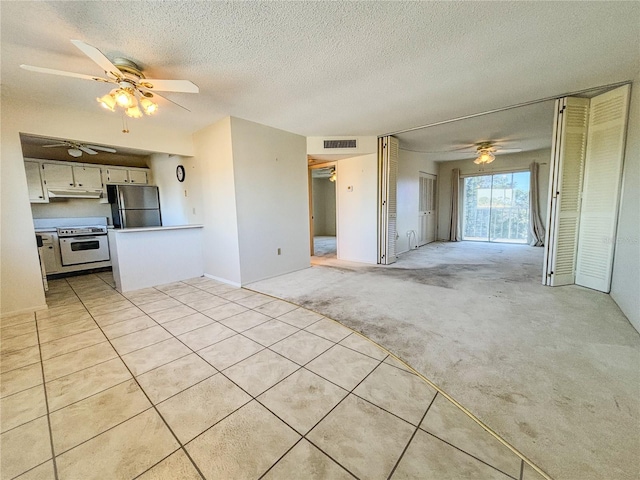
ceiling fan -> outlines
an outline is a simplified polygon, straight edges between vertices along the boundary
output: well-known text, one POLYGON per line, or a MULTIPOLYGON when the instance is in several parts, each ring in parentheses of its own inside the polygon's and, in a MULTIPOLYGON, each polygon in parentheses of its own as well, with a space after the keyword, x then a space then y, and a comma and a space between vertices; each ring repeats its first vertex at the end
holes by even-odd
POLYGON ((473 144, 464 146, 459 148, 455 148, 447 151, 435 152, 427 152, 430 153, 446 153, 459 152, 463 154, 468 151, 470 155, 476 156, 474 163, 482 165, 483 164, 489 164, 495 160, 495 155, 500 154, 517 153, 523 150, 519 148, 504 148, 499 141, 484 141, 473 144))
POLYGON ((116 107, 121 107, 127 116, 134 118, 140 118, 143 114, 151 115, 157 112, 159 106, 152 100, 155 96, 164 99, 188 111, 185 107, 157 93, 158 91, 165 92, 199 93, 199 87, 187 80, 147 79, 139 66, 132 61, 125 58, 115 58, 111 61, 96 48, 79 40, 70 40, 74 45, 104 70, 107 78, 22 64, 21 68, 34 72, 51 74, 96 81, 116 85, 109 93, 96 99, 103 107, 111 111, 115 111, 116 107))
POLYGON ((42 148, 48 148, 63 147, 68 148, 69 155, 76 158, 82 156, 83 152, 92 155, 96 155, 99 151, 111 153, 116 153, 115 149, 109 147, 105 147, 94 145, 80 144, 82 143, 67 141, 61 141, 60 143, 48 145, 43 145, 42 148))

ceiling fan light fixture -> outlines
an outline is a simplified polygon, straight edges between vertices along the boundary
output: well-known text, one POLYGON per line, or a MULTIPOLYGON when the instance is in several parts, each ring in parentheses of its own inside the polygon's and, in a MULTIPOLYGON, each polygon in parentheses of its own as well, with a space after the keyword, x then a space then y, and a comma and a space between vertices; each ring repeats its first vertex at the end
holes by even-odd
POLYGON ((68 151, 69 155, 76 158, 82 156, 82 152, 83 153, 80 149, 76 148, 69 148, 68 151))
POLYGON ((480 149, 482 150, 478 150, 478 156, 474 161, 474 163, 479 165, 488 164, 494 161, 495 159, 495 155, 488 149, 480 149))
POLYGON ((132 89, 128 88, 121 88, 117 89, 114 95, 116 103, 120 106, 127 109, 133 107, 136 103, 136 99, 132 89))
POLYGON ((337 180, 337 176, 336 169, 334 168, 332 168, 331 173, 329 179, 329 181, 334 182, 337 180))
POLYGON ((140 104, 143 110, 146 115, 152 115, 156 113, 158 109, 158 105, 149 99, 149 98, 144 97, 140 100, 140 104))
POLYGON ((138 105, 134 104, 134 105, 130 107, 125 110, 125 114, 131 118, 139 118, 143 116, 143 114, 138 105))
POLYGON ((101 97, 96 98, 96 99, 101 106, 106 109, 111 111, 115 111, 116 101, 112 90, 112 92, 101 97))

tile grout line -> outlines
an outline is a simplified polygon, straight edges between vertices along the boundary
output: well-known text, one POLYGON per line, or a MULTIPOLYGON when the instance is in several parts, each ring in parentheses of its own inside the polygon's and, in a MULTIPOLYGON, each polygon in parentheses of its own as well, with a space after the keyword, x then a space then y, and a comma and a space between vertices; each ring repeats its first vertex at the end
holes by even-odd
MULTIPOLYGON (((279 461, 285 457, 288 453, 294 449, 296 445, 303 441, 304 438, 301 435, 300 438, 290 447, 262 474, 258 477, 258 480, 262 480, 264 477, 266 475, 272 470, 279 461)), ((270 411, 269 409, 269 412, 274 413, 270 411)))
MULTIPOLYGON (((121 421, 102 431, 76 444, 57 454, 58 457, 63 455, 73 450, 82 445, 87 443, 103 434, 112 430, 132 419, 137 417, 152 409, 152 405, 148 406, 148 407, 126 419, 121 421)), ((118 386, 126 382, 122 382, 122 383, 114 386, 118 386)), ((85 398, 91 398, 90 396, 85 398)))
POLYGON ((36 325, 36 332, 38 343, 42 380, 42 386, 44 393, 45 403, 47 414, 47 421, 49 433, 50 446, 55 480, 59 479, 57 463, 56 457, 54 449, 53 436, 51 424, 50 411, 48 396, 46 384, 46 379, 44 369, 44 365, 42 357, 42 353, 38 323, 37 314, 34 314, 36 325))
MULTIPOLYGON (((323 317, 328 319, 352 331, 381 349, 388 354, 388 356, 407 366, 409 371, 425 382, 453 404, 464 413, 483 428, 487 432, 533 469, 546 480, 554 480, 532 462, 528 458, 475 416, 458 402, 445 392, 433 382, 388 350, 358 331, 343 324, 334 319, 323 315, 323 317)), ((244 287, 242 287, 253 292, 268 295, 261 292, 244 287)), ((287 300, 274 297, 272 297, 295 305, 297 305, 287 300)), ((313 310, 306 309, 320 315, 322 314, 313 310)))
MULTIPOLYGON (((224 369, 230 368, 234 365, 240 363, 250 357, 256 355, 256 354, 261 352, 266 349, 267 349, 276 354, 280 356, 282 356, 281 354, 270 349, 269 347, 286 339, 302 330, 304 330, 308 333, 310 333, 316 336, 332 343, 333 345, 318 354, 303 365, 299 365, 299 368, 298 368, 285 377, 280 380, 270 387, 263 392, 261 392, 258 396, 262 395, 263 394, 267 391, 274 387, 278 384, 283 381, 287 378, 299 371, 306 365, 311 362, 318 357, 325 353, 336 345, 340 345, 344 348, 346 348, 360 354, 364 355, 377 361, 378 361, 378 365, 371 370, 351 391, 346 393, 348 394, 343 397, 343 398, 334 408, 341 403, 344 398, 347 398, 359 385, 361 383, 375 370, 379 367, 380 364, 384 362, 384 361, 388 356, 388 355, 384 358, 380 360, 372 358, 365 354, 349 348, 339 343, 349 336, 350 335, 348 335, 341 339, 337 341, 334 341, 321 336, 309 331, 305 330, 305 329, 325 318, 324 316, 320 316, 318 319, 302 328, 292 325, 281 320, 278 320, 281 322, 296 328, 296 331, 287 336, 280 339, 276 342, 272 343, 271 345, 265 346, 257 342, 259 345, 263 347, 259 352, 256 352, 248 357, 244 358, 245 359, 240 360, 234 364, 227 367, 224 369)), ((194 440, 208 430, 226 418, 234 413, 245 405, 253 400, 257 401, 257 402, 278 418, 280 420, 288 426, 298 434, 298 432, 294 429, 286 422, 283 420, 259 401, 256 397, 251 394, 238 385, 226 375, 221 371, 216 368, 207 361, 207 360, 200 356, 199 351, 209 347, 211 345, 203 347, 204 348, 197 351, 196 351, 184 343, 184 342, 171 332, 166 329, 163 324, 158 324, 174 338, 181 342, 186 347, 207 363, 213 367, 217 372, 222 373, 224 377, 230 381, 239 388, 243 391, 245 391, 251 399, 250 401, 244 404, 237 409, 232 412, 228 415, 221 419, 213 425, 209 427, 192 439, 191 438, 190 442, 194 440)), ((255 342, 255 340, 245 336, 243 333, 254 328, 256 328, 261 325, 271 320, 279 318, 277 317, 271 317, 270 315, 266 315, 270 319, 265 321, 248 329, 238 332, 236 330, 236 335, 240 335, 243 337, 255 342)), ((305 370, 306 370, 315 375, 316 375, 324 380, 329 382, 344 390, 343 387, 340 386, 323 377, 322 376, 310 371, 305 368, 305 370)), ((173 395, 172 396, 172 397, 179 394, 192 387, 193 385, 190 386, 173 395)), ((251 308, 243 306, 244 308, 248 308, 248 311, 255 311, 255 308, 259 308, 257 307, 251 308)), ((354 394, 353 395, 371 404, 369 401, 358 396, 354 394)), ((205 380, 212 377, 213 375, 204 379, 199 382, 195 383, 197 384, 200 383, 205 380)), ((331 409, 320 421, 326 417, 333 409, 331 409)), ((219 321, 213 319, 212 318, 213 322, 220 323, 219 321)), ((380 408, 385 411, 387 410, 381 408, 374 404, 372 404, 378 408, 380 408)), ((331 457, 332 456, 327 455, 330 458, 334 461, 336 460, 331 457)), ((193 309, 199 313, 203 313, 198 310, 193 309)), ((181 301, 174 298, 178 302, 182 303, 181 301)), ((285 357, 282 357, 290 361, 292 361, 291 360, 285 357)), ((317 424, 310 430, 309 431, 313 430, 317 424)), ((342 467, 339 462, 336 462, 336 463, 342 467)), ((225 324, 220 324, 228 328, 225 324)), ((274 463, 270 468, 270 469, 276 464, 274 463)), ((187 332, 182 332, 181 335, 185 333, 189 333, 187 332)), ((190 308, 194 308, 188 305, 186 305, 190 308)), ((207 325, 203 326, 198 328, 203 328, 207 325)), ((279 316, 285 315, 287 312, 279 316)), ((293 362, 291 363, 297 364, 297 362, 293 362)), ((155 406, 152 401, 151 404, 155 406)), ((168 399, 164 399, 163 402, 165 401, 168 399)), ((233 301, 228 301, 231 302, 236 303, 233 301)), ((399 418, 400 418, 393 414, 391 414, 399 418)), ((193 331, 197 330, 198 329, 194 329, 193 331)), ((225 339, 224 339, 220 341, 227 340, 225 339)), ((326 455, 326 452, 322 452, 325 454, 326 455)), ((179 440, 180 445, 182 445, 179 440)), ((181 317, 179 318, 183 318, 185 317, 181 317)), ((230 318, 232 317, 228 317, 226 318, 230 318)), ((220 342, 216 342, 214 343, 218 343, 220 342)), ((390 413, 392 412, 388 412, 386 413, 390 413)), ((206 292, 209 293, 211 292, 206 292)), ((187 304, 182 304, 185 305, 187 304)), ((299 308, 301 307, 296 307, 299 308)), ((262 312, 257 312, 260 313, 262 312)), ((207 317, 210 318, 212 317, 207 317)), ((232 337, 227 337, 230 338, 232 337)), ((162 342, 157 342, 160 343, 162 342)), ((167 362, 170 363, 172 362, 167 362)), ((135 375, 134 378, 135 380, 135 375)), ((403 420, 405 419, 400 419, 403 420)), ((298 443, 297 441, 296 444, 298 443)))
POLYGON ((438 395, 437 390, 436 393, 432 399, 417 425, 413 433, 408 441, 391 471, 388 476, 386 480, 390 480, 395 472, 405 454, 408 449, 414 438, 420 428, 419 427, 422 423, 438 395))
MULTIPOLYGON (((160 413, 153 401, 151 400, 146 392, 139 383, 137 379, 133 373, 112 344, 109 339, 107 339, 116 352, 118 357, 125 367, 129 372, 132 378, 136 383, 141 391, 145 396, 158 416, 159 416, 171 434, 177 442, 180 447, 184 452, 192 463, 194 467, 199 474, 203 479, 206 478, 202 473, 199 467, 191 457, 188 452, 175 433, 171 428, 164 417, 160 413)), ((104 332, 100 326, 98 326, 102 332, 104 336, 104 332)))
MULTIPOLYGON (((217 372, 222 373, 224 374, 222 375, 241 389, 241 390, 246 392, 252 400, 250 400, 246 403, 241 406, 222 419, 221 419, 215 424, 210 427, 206 429, 197 436, 190 440, 191 441, 192 441, 203 433, 211 428, 218 423, 234 413, 245 405, 253 400, 255 400, 261 405, 273 414, 284 423, 291 428, 292 428, 289 424, 276 415, 264 405, 260 402, 257 397, 263 394, 283 381, 287 378, 299 371, 306 365, 311 362, 316 358, 320 356, 330 349, 334 347, 335 345, 339 345, 343 347, 358 353, 361 354, 378 361, 378 365, 376 365, 372 371, 356 385, 353 390, 347 393, 347 394, 339 403, 324 416, 320 421, 321 421, 332 411, 346 398, 351 394, 352 394, 357 397, 368 403, 377 407, 386 412, 391 414, 397 418, 398 418, 406 422, 407 421, 383 408, 378 406, 354 393, 353 392, 358 386, 361 383, 375 370, 379 367, 380 364, 385 362, 384 361, 388 358, 389 358, 389 354, 384 358, 381 360, 376 359, 373 357, 371 357, 365 353, 359 351, 351 348, 340 343, 338 342, 342 342, 344 339, 349 337, 351 335, 348 335, 345 337, 337 341, 330 340, 326 338, 316 334, 314 332, 308 331, 305 329, 323 319, 327 317, 325 317, 321 315, 319 319, 315 320, 316 321, 302 328, 298 327, 295 325, 290 324, 282 320, 278 320, 281 322, 287 325, 289 325, 297 329, 295 331, 289 335, 278 340, 278 341, 274 342, 266 346, 259 343, 261 342, 256 342, 257 343, 262 347, 264 347, 258 352, 256 352, 248 357, 245 358, 237 362, 236 363, 225 368, 225 370, 232 367, 232 366, 242 362, 248 358, 257 354, 258 353, 262 352, 263 350, 267 349, 276 354, 285 358, 289 361, 292 361, 292 363, 297 364, 297 362, 295 362, 282 355, 278 352, 273 351, 270 347, 278 343, 283 341, 299 332, 299 331, 303 330, 325 340, 326 340, 330 341, 333 345, 327 349, 320 353, 312 359, 307 362, 303 365, 299 365, 299 368, 295 370, 285 377, 280 380, 270 387, 263 392, 254 397, 253 395, 248 392, 247 392, 234 382, 221 371, 219 370, 208 362, 207 360, 200 356, 198 352, 215 344, 219 342, 214 342, 213 344, 206 346, 201 349, 197 351, 194 350, 183 342, 175 335, 164 327, 164 325, 160 324, 158 325, 160 326, 166 331, 174 338, 181 342, 184 345, 192 352, 196 354, 200 358, 213 367, 217 372)), ((237 330, 235 335, 241 335, 241 336, 250 340, 254 342, 256 341, 255 340, 244 335, 244 333, 248 331, 258 327, 269 321, 274 319, 278 319, 280 317, 273 317, 270 315, 266 315, 261 312, 258 312, 256 309, 263 305, 265 304, 262 304, 255 307, 248 307, 244 305, 238 303, 234 300, 223 299, 226 300, 228 304, 229 303, 233 303, 241 306, 248 309, 247 311, 255 311, 264 315, 270 318, 264 322, 263 322, 248 329, 238 332, 237 330)), ((198 328, 203 328, 214 323, 219 323, 227 328, 231 328, 223 324, 219 321, 207 316, 209 318, 212 320, 212 323, 203 326, 195 329, 184 332, 181 332, 180 335, 181 335, 200 329, 198 328)), ((414 432, 411 439, 410 440, 402 454, 396 465, 392 471, 392 475, 396 468, 409 445, 411 441, 417 432, 420 428, 419 427, 419 423, 418 426, 414 432)), ((185 305, 190 308, 194 308, 189 305, 184 303, 180 300, 177 299, 169 294, 162 292, 165 295, 185 305)), ((195 286, 189 284, 185 284, 202 291, 206 292, 208 293, 215 297, 216 295, 212 293, 195 286)), ((306 370, 335 385, 334 383, 318 374, 309 370, 305 369, 306 370)), ((282 458, 293 448, 302 440, 298 440, 293 446, 289 448, 281 458, 282 458)), ((194 386, 192 385, 171 396, 172 397, 180 393, 181 393, 190 388, 194 386)), ((450 445, 459 450, 475 458, 474 456, 469 454, 463 450, 459 449, 454 445, 450 445)), ((264 475, 279 462, 280 459, 274 463, 267 471, 264 475)), ((172 321, 176 321, 189 315, 186 315, 182 317, 178 317, 177 319, 170 320, 172 321)), ((212 377, 213 375, 196 383, 195 385, 212 377)), ((201 311, 196 308, 194 310, 198 313, 200 313, 204 315, 201 311)), ((365 337, 365 339, 369 341, 372 344, 377 346, 376 344, 365 337)), ((317 422, 308 433, 312 431, 317 425, 317 422)), ((118 353, 116 352, 118 356, 122 361, 122 356, 118 353)), ((165 364, 163 365, 166 365, 172 362, 176 360, 177 359, 175 359, 165 364)), ((438 391, 432 400, 432 404, 435 398, 436 398, 438 391)), ((290 312, 286 312, 279 316, 281 316, 285 315, 290 312)), ((331 457, 332 456, 327 455, 330 458, 334 461, 336 460, 331 457)), ((487 464, 480 459, 476 459, 483 463, 487 464)), ((155 409, 155 405, 151 402, 150 403, 155 409)), ((150 315, 143 311, 144 314, 148 316, 150 315)), ((522 469, 524 464, 522 462, 521 467, 521 471, 522 469)), ((137 382, 137 379, 132 375, 135 381, 137 382)), ((178 440, 178 444, 182 445, 182 443, 178 440)), ((411 374, 413 372, 407 371, 407 373, 411 374)), ((279 300, 281 299, 274 298, 274 302, 275 300, 279 300)), ((195 466, 195 462, 189 457, 194 464, 195 466)), ((304 434, 301 438, 306 438, 304 434)), ((171 430, 168 424, 167 423, 167 427, 171 430)), ((295 308, 304 308, 298 306, 295 308)), ((232 315, 231 317, 226 317, 229 318, 235 316, 236 315, 232 315)), ((222 339, 224 340, 220 340, 220 342, 221 342, 227 339, 222 339)), ((396 367, 397 368, 402 371, 403 369, 396 367)), ((163 402, 166 401, 168 399, 164 399, 163 402)), ((294 428, 293 430, 297 433, 298 433, 294 428)), ((352 331, 353 334, 353 332, 357 333, 359 332, 352 331)), ((101 326, 98 327, 102 330, 101 326)), ((255 292, 260 294, 262 294, 259 292, 255 292)), ((343 388, 338 385, 337 384, 338 387, 343 388)), ((169 339, 165 339, 164 341, 168 340, 169 339)), ((325 454, 326 455, 326 452, 322 452, 325 454)), ((227 320, 225 319, 227 318, 223 319, 221 320, 227 320)), ((135 332, 130 332, 133 333, 137 333, 135 332)), ((144 392, 144 389, 141 390, 144 392)), ((162 462, 162 460, 159 462, 158 463, 162 462)), ((145 348, 147 347, 143 347, 141 348, 145 348)), ((160 367, 156 367, 154 368, 158 368, 160 367)), ((158 402, 158 403, 162 403, 162 402, 158 402)), ((424 419, 424 415, 422 418, 424 419)), ((171 453, 175 453, 175 451, 171 453)), ((338 465, 340 465, 337 461, 338 465)), ((492 465, 486 464, 490 466, 492 465)), ((136 306, 138 305, 133 304, 136 306)), ((154 320, 155 322, 155 319, 151 319, 154 320)), ((338 324, 341 325, 342 327, 342 324, 338 324)), ((156 323, 158 323, 157 320, 156 323)), ((233 328, 230 329, 233 330, 233 328)), ((150 345, 151 346, 155 344, 150 345)), ((317 445, 316 448, 318 448, 317 445)), ((222 298, 224 297, 219 297, 222 298)), ((243 299, 238 299, 241 300, 243 299)), ((293 305, 295 304, 290 304, 293 305)), ((173 307, 168 307, 171 308, 173 307)), ((215 308, 217 307, 212 307, 215 308)), ((238 315, 240 314, 235 314, 238 315)), ((167 323, 169 322, 164 322, 167 323)), ((230 338, 232 337, 227 337, 230 338)), ((87 348, 89 347, 84 347, 87 348)), ((128 352, 131 353, 133 352, 128 352)), ((390 365, 393 366, 395 365, 390 365)), ((143 372, 146 373, 148 372, 143 372)), ((146 396, 146 391, 145 394, 146 396)), ((426 416, 426 411, 425 414, 426 416)), ((444 442, 447 443, 449 442, 444 442)))
MULTIPOLYGON (((512 475, 507 473, 493 465, 490 464, 486 461, 478 457, 447 441, 434 434, 419 427, 419 430, 450 446, 463 453, 484 464, 503 474, 513 480, 519 480, 512 475)), ((521 463, 524 460, 520 459, 521 463)))
MULTIPOLYGON (((180 447, 161 459, 156 463, 150 466, 150 467, 139 474, 133 477, 132 480, 134 480, 138 479, 169 458, 173 455, 182 450, 182 446, 180 446, 180 447)), ((205 477, 201 475, 201 478, 204 479, 205 477)))
POLYGON ((350 390, 346 396, 345 396, 331 409, 312 427, 302 436, 315 447, 332 460, 349 473, 356 478, 360 478, 353 473, 329 454, 307 437, 316 427, 336 409, 339 405, 343 403, 345 399, 349 397, 358 386, 364 382, 384 361, 383 359, 366 375, 350 390))

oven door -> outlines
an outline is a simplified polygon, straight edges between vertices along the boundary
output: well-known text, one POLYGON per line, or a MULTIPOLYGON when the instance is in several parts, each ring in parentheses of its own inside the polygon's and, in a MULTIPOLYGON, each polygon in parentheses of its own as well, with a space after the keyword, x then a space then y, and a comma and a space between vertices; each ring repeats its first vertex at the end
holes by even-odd
POLYGON ((63 266, 67 266, 88 263, 103 261, 107 261, 110 259, 107 235, 96 235, 92 236, 64 237, 59 239, 62 263, 63 266))

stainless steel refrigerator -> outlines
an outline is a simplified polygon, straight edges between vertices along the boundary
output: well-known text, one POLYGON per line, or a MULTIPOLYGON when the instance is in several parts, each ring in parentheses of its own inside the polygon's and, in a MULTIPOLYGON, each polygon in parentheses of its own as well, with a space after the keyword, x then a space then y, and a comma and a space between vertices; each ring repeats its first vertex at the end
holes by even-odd
POLYGON ((158 187, 154 186, 132 185, 107 185, 108 200, 111 205, 113 223, 116 228, 129 228, 158 226, 162 225, 161 218, 158 187))

